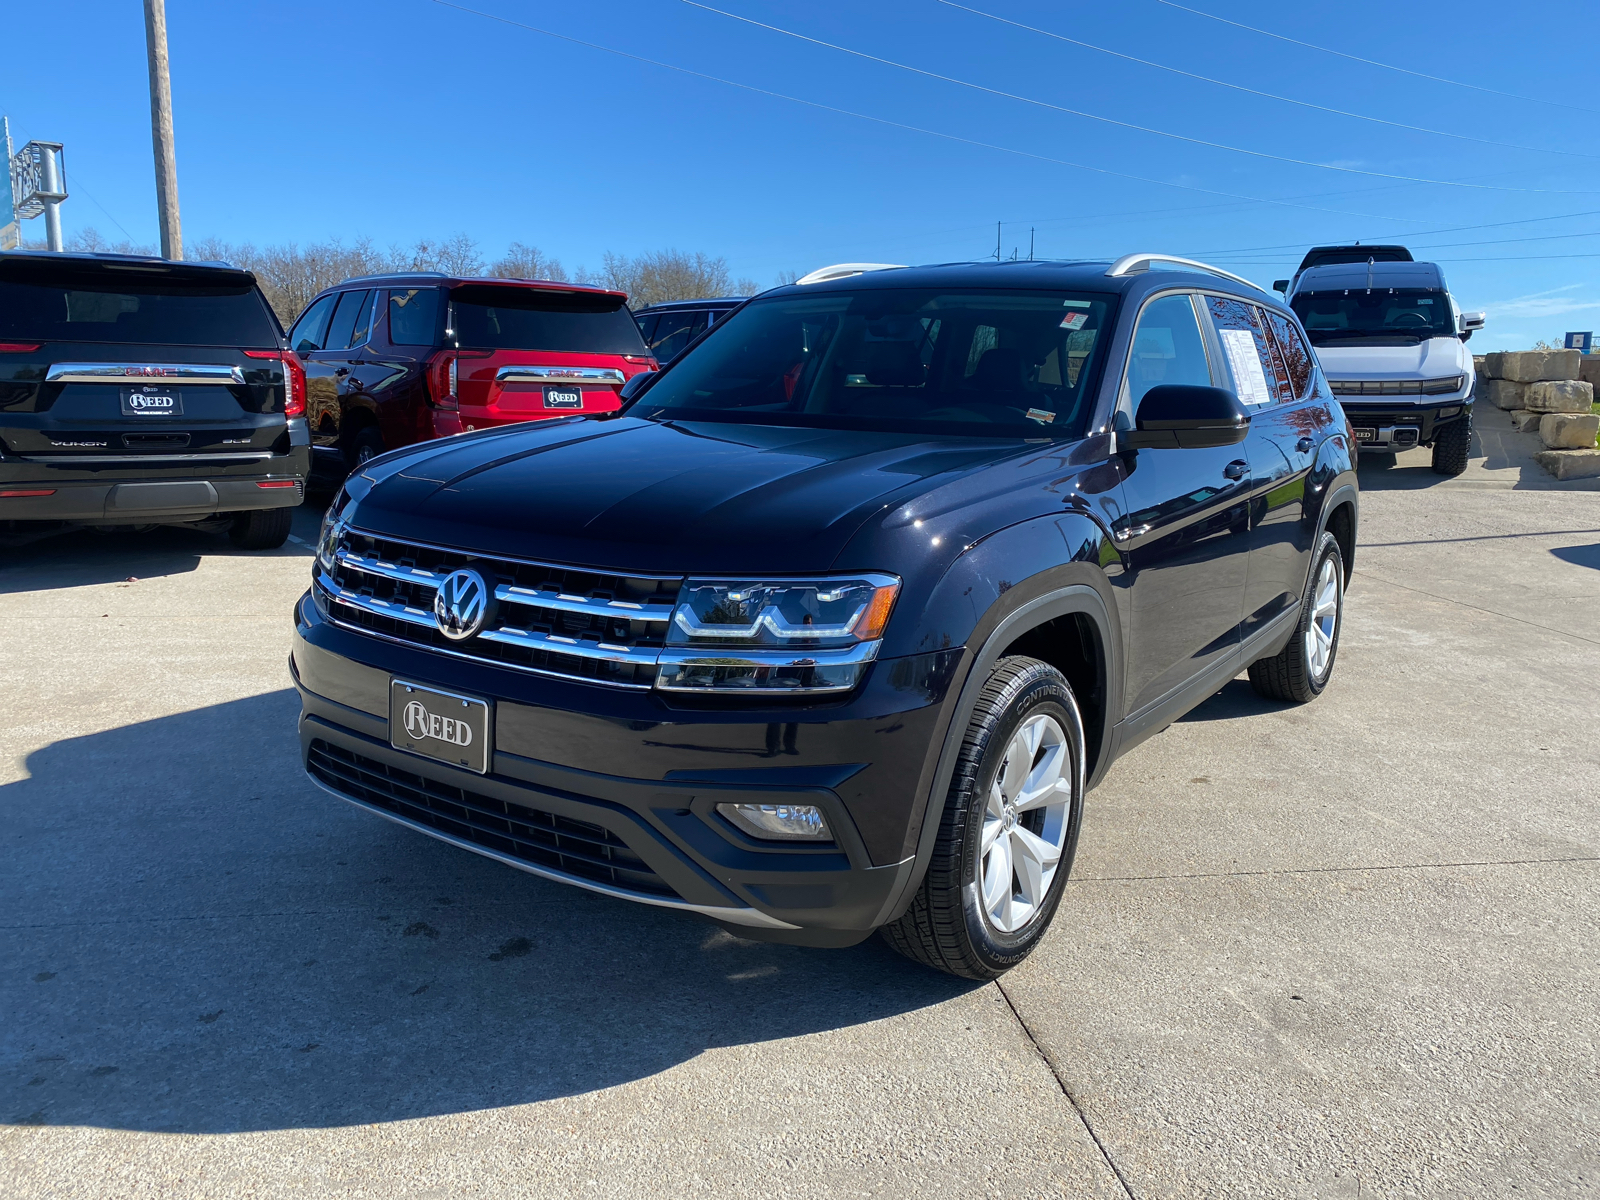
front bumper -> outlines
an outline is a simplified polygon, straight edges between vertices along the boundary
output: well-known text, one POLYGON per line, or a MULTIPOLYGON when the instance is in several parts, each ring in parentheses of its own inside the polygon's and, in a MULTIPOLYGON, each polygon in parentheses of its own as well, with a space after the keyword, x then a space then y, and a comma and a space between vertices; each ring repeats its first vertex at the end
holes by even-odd
POLYGON ((301 754, 312 780, 340 797, 417 830, 538 875, 626 899, 702 913, 747 936, 815 945, 853 945, 887 920, 912 871, 917 801, 931 772, 936 730, 960 650, 876 663, 860 690, 848 699, 795 707, 717 707, 599 685, 537 677, 371 638, 327 622, 309 592, 298 601, 291 668, 302 699, 301 754), (391 747, 388 729, 389 683, 393 677, 487 699, 495 711, 490 771, 481 775, 391 747), (831 844, 764 842, 747 837, 716 814, 721 802, 815 804, 836 836, 831 844))
POLYGON ((1421 404, 1387 402, 1375 404, 1340 398, 1340 404, 1356 433, 1358 447, 1362 450, 1397 452, 1432 444, 1441 427, 1471 418, 1473 399, 1469 397, 1447 397, 1421 404), (1371 438, 1363 437, 1363 430, 1372 432, 1371 438))

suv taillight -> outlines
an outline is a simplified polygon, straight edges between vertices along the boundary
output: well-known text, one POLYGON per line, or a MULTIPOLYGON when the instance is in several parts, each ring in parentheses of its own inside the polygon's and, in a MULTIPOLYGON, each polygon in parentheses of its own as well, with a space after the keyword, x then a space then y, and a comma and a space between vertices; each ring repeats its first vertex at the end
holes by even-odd
POLYGON ((279 360, 283 366, 285 390, 285 402, 284 413, 286 417, 304 416, 306 410, 307 378, 304 366, 296 353, 288 350, 277 351, 243 350, 247 357, 279 360))
POLYGON ((426 372, 426 377, 430 403, 434 408, 449 411, 459 411, 459 403, 457 394, 458 372, 456 352, 444 351, 433 356, 429 361, 426 372))

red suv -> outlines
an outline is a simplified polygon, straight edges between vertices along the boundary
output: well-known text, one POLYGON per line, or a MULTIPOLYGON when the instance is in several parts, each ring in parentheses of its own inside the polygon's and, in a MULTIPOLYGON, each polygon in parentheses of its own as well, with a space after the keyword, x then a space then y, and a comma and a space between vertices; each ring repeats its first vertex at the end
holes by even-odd
POLYGON ((320 294, 303 312, 290 332, 290 343, 307 367, 307 420, 320 463, 343 473, 381 452, 436 437, 522 421, 618 409, 620 389, 630 376, 657 368, 626 305, 624 292, 540 281, 454 278, 434 272, 354 277, 320 294))

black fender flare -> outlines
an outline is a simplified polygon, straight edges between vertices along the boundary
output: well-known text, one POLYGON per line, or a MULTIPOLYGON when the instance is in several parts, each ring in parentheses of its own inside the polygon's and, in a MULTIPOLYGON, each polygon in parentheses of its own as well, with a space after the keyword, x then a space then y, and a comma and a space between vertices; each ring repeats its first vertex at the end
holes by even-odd
POLYGON ((1063 616, 1081 614, 1095 624, 1105 655, 1105 718, 1101 723, 1101 742, 1093 774, 1085 780, 1085 794, 1104 776, 1112 755, 1112 732, 1120 716, 1123 661, 1119 620, 1099 589, 1087 581, 1057 587, 1026 601, 999 618, 975 649, 969 646, 963 682, 951 708, 921 814, 915 853, 874 924, 883 925, 897 919, 905 912, 928 869, 963 737, 983 686, 1008 645, 1036 626, 1063 616))

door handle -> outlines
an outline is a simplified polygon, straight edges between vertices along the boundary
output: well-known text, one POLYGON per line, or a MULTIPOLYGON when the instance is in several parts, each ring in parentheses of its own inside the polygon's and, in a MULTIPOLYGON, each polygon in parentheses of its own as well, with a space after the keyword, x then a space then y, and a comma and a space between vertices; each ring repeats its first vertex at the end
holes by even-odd
POLYGON ((1299 439, 1296 444, 1296 449, 1300 454, 1309 453, 1313 449, 1314 443, 1311 437, 1307 436, 1299 439))
POLYGON ((1235 480, 1242 478, 1249 470, 1247 462, 1243 460, 1234 460, 1227 464, 1223 471, 1224 476, 1228 479, 1235 480))
POLYGON ((347 366, 342 366, 335 369, 333 373, 337 376, 342 377, 348 375, 351 369, 347 366))

